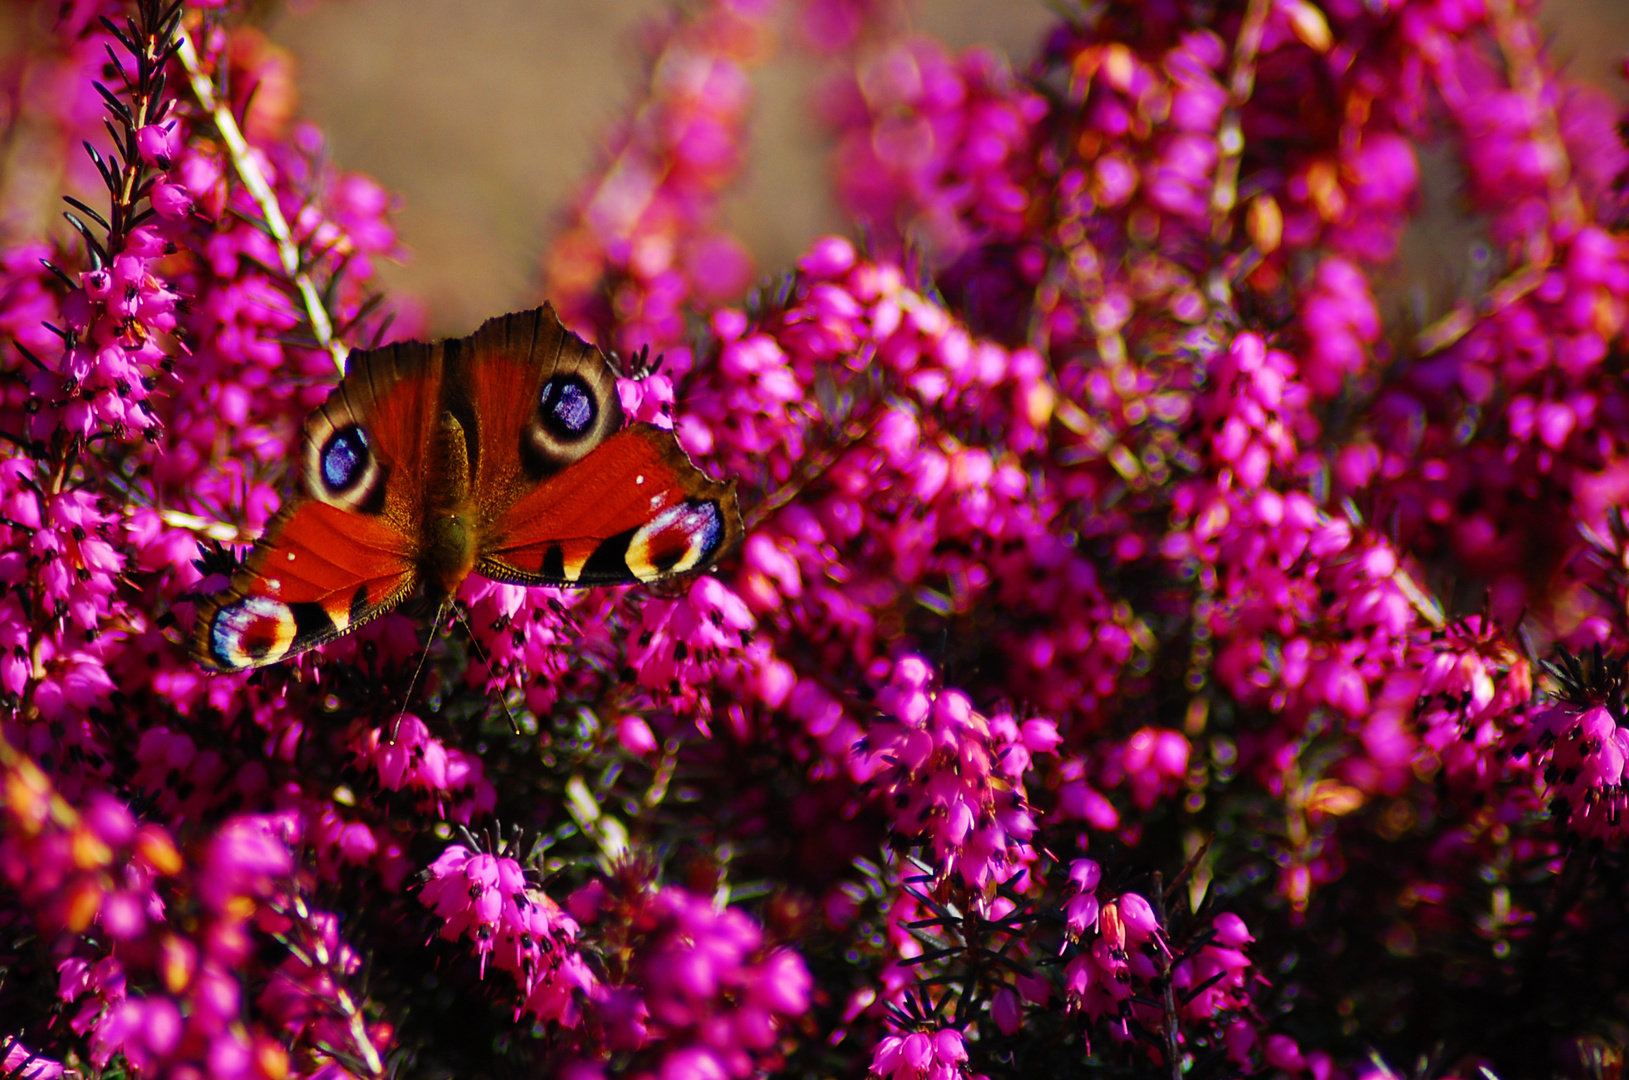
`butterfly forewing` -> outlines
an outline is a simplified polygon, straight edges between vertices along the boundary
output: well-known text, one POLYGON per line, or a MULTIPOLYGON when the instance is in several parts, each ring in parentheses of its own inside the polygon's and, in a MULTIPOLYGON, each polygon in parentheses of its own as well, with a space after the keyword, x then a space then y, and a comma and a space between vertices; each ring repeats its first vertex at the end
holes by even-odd
POLYGON ((448 408, 471 435, 473 492, 483 528, 488 527, 543 481, 581 460, 624 424, 615 375, 603 355, 561 325, 551 307, 547 307, 488 320, 470 339, 448 344, 448 408))
POLYGON ((358 514, 384 517, 402 536, 416 540, 425 510, 426 487, 418 479, 434 471, 432 432, 440 420, 444 347, 414 342, 366 352, 352 351, 345 377, 323 405, 312 413, 304 427, 300 457, 300 494, 358 514))
POLYGON ((417 586, 424 487, 412 479, 432 468, 430 430, 440 413, 441 347, 411 343, 369 352, 352 352, 346 376, 324 404, 310 415, 303 430, 295 488, 227 589, 201 603, 192 644, 193 656, 208 667, 229 671, 271 664, 332 639, 395 606, 417 586))

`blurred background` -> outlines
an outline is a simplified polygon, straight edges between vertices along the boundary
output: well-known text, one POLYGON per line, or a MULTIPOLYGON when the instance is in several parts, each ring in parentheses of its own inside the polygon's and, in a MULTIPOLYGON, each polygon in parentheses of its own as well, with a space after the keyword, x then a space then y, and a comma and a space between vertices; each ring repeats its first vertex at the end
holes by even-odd
MULTIPOLYGON (((403 265, 381 264, 383 285, 421 300, 436 334, 464 334, 489 315, 530 305, 539 297, 539 257, 579 186, 595 167, 605 135, 637 98, 644 75, 639 29, 668 8, 668 0, 297 0, 265 5, 265 45, 283 58, 288 80, 272 90, 323 128, 336 165, 372 175, 400 199, 396 220, 411 259, 403 265)), ((749 245, 761 274, 786 267, 814 236, 845 227, 828 195, 827 139, 810 101, 823 72, 822 62, 785 41, 769 63, 758 68, 747 172, 725 203, 726 225, 749 245)), ((936 37, 953 50, 985 44, 1024 66, 1055 14, 1047 0, 902 0, 914 29, 936 37)), ((1619 65, 1629 44, 1629 0, 1544 0, 1542 16, 1556 54, 1574 74, 1629 102, 1619 65)), ((1454 220, 1452 180, 1432 186, 1432 157, 1426 147, 1425 216, 1405 242, 1405 258, 1422 263, 1459 259, 1473 233, 1454 220)), ((19 5, 0 4, 0 55, 20 45, 26 28, 17 23, 19 5)), ((26 183, 26 163, 11 154, 6 162, 11 197, 26 183)), ((56 182, 41 177, 37 202, 54 218, 56 182)))
MULTIPOLYGON (((265 26, 272 42, 288 49, 298 64, 303 110, 328 133, 334 158, 342 167, 368 172, 404 199, 397 221, 413 257, 405 266, 381 266, 382 277, 424 300, 435 333, 466 333, 487 316, 536 302, 539 258, 560 213, 595 166, 603 137, 634 101, 644 72, 639 29, 669 6, 668 0, 327 0, 280 10, 265 26)), ((810 102, 824 63, 786 38, 796 32, 788 25, 772 61, 758 69, 747 174, 725 203, 726 225, 747 244, 764 274, 788 266, 813 237, 845 227, 828 194, 827 141, 810 102)), ((985 43, 1022 65, 1056 15, 1043 0, 929 0, 911 5, 911 27, 938 38, 954 51, 985 43)))

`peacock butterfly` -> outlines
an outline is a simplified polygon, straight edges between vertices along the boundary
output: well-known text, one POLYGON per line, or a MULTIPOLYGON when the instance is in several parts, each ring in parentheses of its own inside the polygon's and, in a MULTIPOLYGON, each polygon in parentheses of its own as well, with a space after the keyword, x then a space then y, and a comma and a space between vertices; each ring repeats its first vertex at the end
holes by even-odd
POLYGON ((350 354, 344 379, 306 422, 297 454, 295 489, 224 590, 201 601, 190 647, 197 662, 215 670, 234 671, 271 664, 338 637, 393 608, 423 583, 451 597, 471 571, 503 583, 584 587, 649 581, 706 567, 740 540, 743 530, 734 484, 714 481, 696 469, 671 432, 642 422, 624 428, 615 375, 603 355, 562 326, 551 306, 487 320, 471 337, 432 344, 409 342, 350 354))

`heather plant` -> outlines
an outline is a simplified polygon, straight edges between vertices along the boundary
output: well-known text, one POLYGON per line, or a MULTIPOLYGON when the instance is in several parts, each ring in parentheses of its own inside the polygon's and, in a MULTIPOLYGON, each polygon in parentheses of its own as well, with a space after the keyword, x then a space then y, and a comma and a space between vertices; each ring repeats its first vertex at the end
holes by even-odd
POLYGON ((1624 769, 1629 766, 1629 400, 1624 391, 1629 160, 1608 98, 1567 78, 1544 48, 1532 5, 1511 0, 1152 0, 1067 6, 1032 58, 950 52, 874 0, 696 0, 651 25, 640 90, 540 261, 543 293, 577 331, 620 357, 625 412, 671 428, 705 471, 738 481, 747 538, 714 569, 669 584, 575 591, 466 580, 448 617, 422 601, 259 673, 206 674, 187 655, 197 600, 220 586, 283 499, 299 424, 337 382, 349 349, 418 335, 417 306, 373 285, 373 262, 399 254, 387 191, 331 161, 252 5, 154 0, 10 1, 30 33, 4 72, 9 164, 0 199, 0 1068, 7 1077, 340 1078, 544 1075, 709 1080, 767 1075, 925 1080, 1078 1075, 1352 1077, 1619 1076, 1628 1039, 1624 769), (815 104, 833 139, 831 188, 854 226, 761 278, 719 209, 747 159, 753 70, 780 48, 807 48, 826 70, 815 104), (1412 288, 1398 254, 1421 204, 1423 148, 1448 168, 1480 236, 1455 280, 1412 288), (32 213, 42 184, 67 199, 60 225, 32 213))

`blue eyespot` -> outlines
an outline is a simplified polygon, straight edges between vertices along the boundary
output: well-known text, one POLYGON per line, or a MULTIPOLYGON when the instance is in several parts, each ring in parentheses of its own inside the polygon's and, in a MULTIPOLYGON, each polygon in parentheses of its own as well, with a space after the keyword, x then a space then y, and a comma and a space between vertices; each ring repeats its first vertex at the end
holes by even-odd
POLYGON ((582 437, 593 429, 597 418, 598 408, 593 394, 585 381, 576 375, 552 376, 544 385, 540 393, 539 408, 540 417, 551 435, 559 439, 568 441, 582 437))
POLYGON ((320 460, 323 482, 331 492, 339 493, 349 488, 357 481, 367 465, 370 451, 367 438, 362 428, 354 425, 334 432, 323 447, 320 460))

